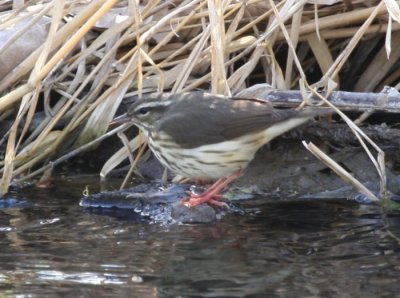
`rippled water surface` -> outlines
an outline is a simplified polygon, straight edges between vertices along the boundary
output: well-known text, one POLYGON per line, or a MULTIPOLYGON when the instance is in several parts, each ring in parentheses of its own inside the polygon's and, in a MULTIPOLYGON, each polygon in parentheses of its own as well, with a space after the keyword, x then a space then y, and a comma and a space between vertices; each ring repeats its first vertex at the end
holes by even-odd
POLYGON ((22 195, 27 200, 17 207, 0 209, 0 290, 5 296, 26 295, 32 297, 177 297, 396 297, 400 291, 400 277, 399 244, 394 236, 400 236, 400 216, 397 211, 384 215, 379 207, 371 205, 359 205, 348 202, 277 202, 264 197, 240 204, 249 212, 245 215, 228 215, 213 225, 179 225, 165 226, 93 214, 78 206, 83 186, 73 188, 70 183, 48 190, 27 190, 14 196, 19 199, 22 195))

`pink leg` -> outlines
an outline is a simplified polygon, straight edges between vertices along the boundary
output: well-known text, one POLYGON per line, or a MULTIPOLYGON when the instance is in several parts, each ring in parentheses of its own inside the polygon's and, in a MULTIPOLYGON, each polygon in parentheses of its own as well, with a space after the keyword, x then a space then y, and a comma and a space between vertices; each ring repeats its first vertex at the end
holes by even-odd
POLYGON ((191 194, 191 198, 196 198, 201 197, 207 194, 212 192, 214 189, 220 187, 218 186, 225 182, 227 178, 223 177, 224 178, 220 178, 209 187, 201 194, 197 194, 193 193, 191 194))
POLYGON ((226 178, 221 178, 217 180, 214 184, 201 194, 194 194, 192 193, 189 199, 184 201, 183 204, 188 207, 193 207, 205 203, 209 203, 218 206, 226 206, 226 204, 217 200, 221 199, 224 196, 220 193, 224 188, 241 175, 241 171, 238 171, 226 178))

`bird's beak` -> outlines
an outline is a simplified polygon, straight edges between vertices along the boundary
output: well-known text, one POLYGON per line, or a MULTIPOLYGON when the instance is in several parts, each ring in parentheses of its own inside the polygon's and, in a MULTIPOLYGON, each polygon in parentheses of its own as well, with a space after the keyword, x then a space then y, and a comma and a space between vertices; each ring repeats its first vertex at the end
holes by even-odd
POLYGON ((130 122, 131 120, 128 116, 126 112, 125 114, 123 114, 113 119, 109 124, 110 126, 113 125, 118 125, 130 122))

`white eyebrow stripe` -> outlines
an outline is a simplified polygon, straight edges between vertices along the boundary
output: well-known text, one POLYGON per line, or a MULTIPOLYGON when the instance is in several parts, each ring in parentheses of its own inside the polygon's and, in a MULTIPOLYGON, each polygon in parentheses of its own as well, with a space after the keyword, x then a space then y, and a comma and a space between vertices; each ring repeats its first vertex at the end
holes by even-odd
POLYGON ((138 110, 142 108, 148 108, 160 106, 168 106, 173 102, 170 100, 163 100, 165 101, 149 102, 145 102, 139 105, 134 109, 137 110, 138 110))

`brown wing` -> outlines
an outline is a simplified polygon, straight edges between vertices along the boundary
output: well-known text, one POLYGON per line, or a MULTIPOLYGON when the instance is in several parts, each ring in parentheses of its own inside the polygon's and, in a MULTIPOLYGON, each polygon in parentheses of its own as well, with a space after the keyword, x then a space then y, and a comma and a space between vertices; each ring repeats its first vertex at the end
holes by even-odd
POLYGON ((242 99, 226 99, 211 95, 196 92, 188 94, 169 110, 165 116, 156 124, 161 131, 164 131, 172 137, 184 148, 193 148, 201 145, 217 143, 226 140, 230 140, 241 136, 247 133, 259 131, 265 129, 273 124, 295 116, 298 112, 295 110, 281 110, 273 109, 272 105, 268 102, 256 100, 242 99), (196 100, 195 104, 192 103, 196 100))

